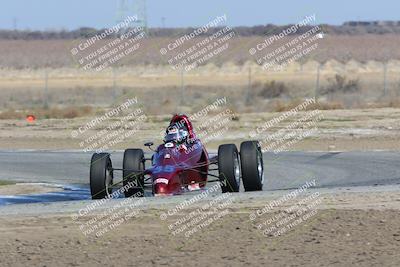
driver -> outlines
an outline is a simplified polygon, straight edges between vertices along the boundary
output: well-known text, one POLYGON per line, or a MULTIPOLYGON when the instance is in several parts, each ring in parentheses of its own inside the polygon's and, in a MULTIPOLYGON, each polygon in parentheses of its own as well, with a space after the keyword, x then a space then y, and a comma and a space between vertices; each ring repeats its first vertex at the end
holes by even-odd
POLYGON ((172 125, 171 125, 167 128, 166 133, 164 138, 164 142, 167 143, 171 142, 175 143, 179 145, 184 143, 186 142, 189 135, 189 133, 187 127, 184 125, 178 125, 174 124, 172 125))

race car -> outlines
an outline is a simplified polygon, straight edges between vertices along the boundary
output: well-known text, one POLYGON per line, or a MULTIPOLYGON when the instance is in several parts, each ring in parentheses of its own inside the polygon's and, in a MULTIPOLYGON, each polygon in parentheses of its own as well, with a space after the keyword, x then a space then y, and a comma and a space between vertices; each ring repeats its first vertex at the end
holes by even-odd
POLYGON ((153 152, 152 157, 146 157, 143 149, 125 149, 122 168, 113 168, 110 153, 94 153, 91 159, 90 174, 90 187, 92 199, 111 198, 114 188, 120 188, 122 183, 124 197, 133 197, 144 196, 145 191, 154 196, 175 195, 191 191, 204 189, 208 182, 220 182, 222 192, 239 192, 241 180, 245 191, 262 191, 264 180, 264 174, 263 157, 259 141, 246 141, 241 143, 239 152, 235 144, 220 144, 217 155, 209 154, 201 141, 197 138, 190 120, 186 115, 181 114, 173 116, 165 132, 164 142, 155 149, 151 149, 154 143, 150 142, 143 144, 153 152), (122 171, 122 181, 114 183, 114 171, 122 171), (146 167, 148 161, 150 166, 146 167))

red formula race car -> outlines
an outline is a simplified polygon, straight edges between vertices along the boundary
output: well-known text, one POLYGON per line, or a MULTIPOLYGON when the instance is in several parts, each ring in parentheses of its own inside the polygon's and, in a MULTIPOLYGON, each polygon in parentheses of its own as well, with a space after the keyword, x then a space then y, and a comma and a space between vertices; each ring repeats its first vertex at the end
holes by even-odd
POLYGON ((145 191, 157 196, 181 194, 188 191, 200 190, 204 188, 208 182, 220 182, 222 192, 239 192, 240 185, 242 180, 245 191, 255 191, 262 190, 264 178, 263 155, 258 141, 246 141, 241 143, 239 152, 235 144, 225 144, 219 146, 217 155, 210 155, 202 143, 195 135, 192 124, 186 115, 175 115, 171 120, 164 137, 164 143, 158 146, 156 150, 151 149, 152 142, 144 144, 154 153, 151 157, 146 157, 142 149, 125 149, 122 168, 113 168, 110 153, 96 153, 92 155, 90 170, 90 186, 92 199, 97 199, 113 197, 113 189, 118 188, 119 193, 123 193, 125 197, 144 196, 145 191), (114 183, 114 171, 122 171, 123 177, 122 182, 114 183), (151 162, 149 167, 146 167, 146 162, 151 162))

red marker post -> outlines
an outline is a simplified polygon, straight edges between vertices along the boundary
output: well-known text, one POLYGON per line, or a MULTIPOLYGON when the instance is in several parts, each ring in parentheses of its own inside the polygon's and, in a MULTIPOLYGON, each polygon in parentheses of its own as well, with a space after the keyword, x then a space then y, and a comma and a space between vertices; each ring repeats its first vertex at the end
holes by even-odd
POLYGON ((36 119, 37 118, 33 115, 27 115, 26 117, 26 121, 30 123, 34 122, 36 119))

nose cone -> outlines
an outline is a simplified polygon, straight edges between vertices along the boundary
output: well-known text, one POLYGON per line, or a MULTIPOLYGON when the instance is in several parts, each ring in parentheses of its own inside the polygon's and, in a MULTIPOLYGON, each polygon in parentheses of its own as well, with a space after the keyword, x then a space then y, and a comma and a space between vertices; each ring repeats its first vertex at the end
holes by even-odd
POLYGON ((171 193, 169 189, 168 190, 168 185, 163 183, 155 183, 154 186, 154 193, 157 195, 170 195, 171 193))
POLYGON ((171 195, 179 193, 180 189, 180 183, 179 174, 175 172, 171 172, 173 173, 163 173, 157 176, 158 177, 153 177, 154 194, 159 195, 171 195))

